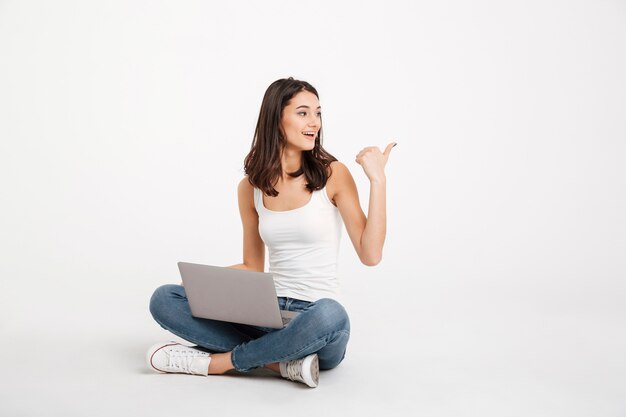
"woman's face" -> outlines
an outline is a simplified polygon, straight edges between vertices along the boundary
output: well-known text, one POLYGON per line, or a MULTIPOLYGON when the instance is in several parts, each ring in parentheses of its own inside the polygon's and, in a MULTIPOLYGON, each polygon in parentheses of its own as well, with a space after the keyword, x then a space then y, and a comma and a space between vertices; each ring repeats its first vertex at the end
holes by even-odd
POLYGON ((296 150, 307 151, 314 149, 316 139, 321 126, 321 109, 318 98, 313 93, 306 91, 301 91, 294 96, 283 110, 281 123, 286 141, 286 147, 296 150))

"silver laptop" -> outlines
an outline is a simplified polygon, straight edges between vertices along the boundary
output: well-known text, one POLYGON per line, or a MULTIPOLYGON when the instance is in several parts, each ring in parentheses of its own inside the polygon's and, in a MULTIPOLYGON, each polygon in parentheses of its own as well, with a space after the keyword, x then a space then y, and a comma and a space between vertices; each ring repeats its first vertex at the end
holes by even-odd
POLYGON ((214 266, 182 262, 177 262, 192 314, 195 317, 280 329, 284 327, 299 313, 279 309, 275 287, 272 274, 214 266))

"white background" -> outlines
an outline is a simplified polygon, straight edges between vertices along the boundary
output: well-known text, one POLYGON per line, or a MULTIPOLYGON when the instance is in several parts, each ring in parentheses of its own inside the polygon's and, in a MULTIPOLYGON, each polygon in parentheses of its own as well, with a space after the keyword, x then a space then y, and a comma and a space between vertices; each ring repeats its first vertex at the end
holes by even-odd
POLYGON ((330 415, 386 411, 434 416, 626 416, 626 216, 626 3, 622 1, 320 1, 178 1, 0 1, 0 7, 0 328, 2 367, 0 382, 0 415, 170 415, 176 412, 241 412, 273 415, 298 409, 330 415), (241 230, 236 195, 264 91, 273 80, 290 76, 308 81, 319 89, 326 148, 349 167, 358 185, 363 208, 367 212, 368 182, 353 158, 362 147, 398 141, 388 163, 388 231, 383 262, 373 269, 360 265, 344 231, 340 271, 353 329, 346 359, 336 370, 322 373, 320 387, 313 391, 269 376, 231 376, 207 378, 152 374, 144 364, 144 351, 155 341, 172 338, 151 319, 147 306, 152 290, 163 283, 179 283, 177 260, 225 265, 241 262, 241 230))

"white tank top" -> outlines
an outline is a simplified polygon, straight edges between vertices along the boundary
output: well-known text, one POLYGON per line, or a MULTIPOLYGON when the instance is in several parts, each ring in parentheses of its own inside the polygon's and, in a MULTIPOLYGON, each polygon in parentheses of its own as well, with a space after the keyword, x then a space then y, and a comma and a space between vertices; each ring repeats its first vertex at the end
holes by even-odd
POLYGON ((278 297, 287 297, 310 301, 315 301, 322 298, 331 298, 339 300, 341 296, 339 279, 337 275, 339 247, 341 235, 342 221, 339 211, 331 202, 324 186, 322 190, 314 191, 308 203, 301 207, 286 211, 273 211, 266 208, 263 202, 263 192, 259 189, 254 187, 254 200, 259 219, 259 233, 269 251, 269 272, 273 274, 278 297))

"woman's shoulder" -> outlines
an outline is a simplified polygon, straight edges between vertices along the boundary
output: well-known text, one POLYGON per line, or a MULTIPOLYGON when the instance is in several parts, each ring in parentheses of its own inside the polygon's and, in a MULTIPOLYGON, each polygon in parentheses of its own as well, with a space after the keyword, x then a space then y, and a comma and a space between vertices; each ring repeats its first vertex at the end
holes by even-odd
POLYGON ((348 169, 345 164, 344 164, 338 160, 335 160, 330 163, 328 167, 329 175, 329 179, 331 178, 335 175, 341 175, 346 173, 344 172, 348 172, 348 169))
POLYGON ((337 160, 332 162, 329 166, 329 177, 326 186, 330 200, 334 202, 334 198, 339 191, 348 185, 353 182, 352 176, 349 170, 346 165, 341 162, 337 160))
POLYGON ((348 178, 352 178, 350 172, 346 165, 341 162, 337 160, 329 163, 329 176, 328 181, 335 183, 340 183, 344 181, 348 178))
POLYGON ((238 185, 238 193, 252 194, 254 189, 253 185, 251 184, 247 175, 241 179, 241 180, 238 185))
POLYGON ((250 182, 248 177, 249 176, 245 175, 238 185, 238 197, 241 203, 246 202, 250 205, 254 206, 254 187, 250 182))
POLYGON ((254 188, 250 182, 249 179, 248 175, 245 175, 240 181, 238 185, 238 188, 240 189, 244 188, 243 189, 251 190, 254 188))

